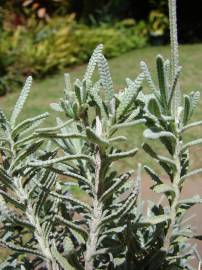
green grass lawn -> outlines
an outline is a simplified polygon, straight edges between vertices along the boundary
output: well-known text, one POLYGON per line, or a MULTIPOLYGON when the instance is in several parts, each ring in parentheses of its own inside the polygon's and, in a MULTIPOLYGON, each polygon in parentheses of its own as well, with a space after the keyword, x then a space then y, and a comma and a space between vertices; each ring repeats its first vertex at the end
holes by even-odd
MULTIPOLYGON (((150 47, 136 50, 109 61, 115 89, 119 90, 124 87, 126 77, 133 79, 137 76, 140 71, 139 64, 140 60, 144 60, 153 72, 155 67, 155 57, 158 53, 168 58, 169 54, 169 47, 150 47)), ((32 90, 24 109, 24 116, 30 117, 42 112, 51 111, 49 107, 49 103, 56 101, 63 95, 63 89, 64 85, 63 74, 58 74, 54 76, 53 75, 41 81, 35 81, 33 84, 32 90)), ((196 45, 185 45, 180 47, 180 62, 183 67, 181 79, 181 88, 184 93, 194 90, 198 90, 202 91, 202 44, 196 45)), ((126 149, 129 143, 136 146, 140 146, 142 139, 141 135, 142 131, 141 127, 129 128, 125 133, 129 137, 129 141, 125 145, 126 149)), ((0 105, 8 115, 9 114, 18 96, 19 91, 15 91, 15 93, 10 94, 0 99, 0 105)), ((82 78, 85 69, 85 65, 69 70, 64 70, 64 72, 69 72, 74 80, 77 77, 82 78)), ((126 161, 121 164, 125 167, 126 165, 135 166, 137 158, 126 161)), ((196 113, 195 118, 196 119, 202 118, 202 106, 199 106, 198 112, 196 113)), ((147 157, 140 150, 139 158, 147 162, 147 157)), ((47 126, 53 123, 53 115, 47 122, 47 126)), ((202 162, 202 158, 199 154, 197 157, 197 163, 201 160, 202 162)), ((201 133, 198 128, 195 135, 201 133)), ((153 73, 154 77, 157 74, 153 73)))

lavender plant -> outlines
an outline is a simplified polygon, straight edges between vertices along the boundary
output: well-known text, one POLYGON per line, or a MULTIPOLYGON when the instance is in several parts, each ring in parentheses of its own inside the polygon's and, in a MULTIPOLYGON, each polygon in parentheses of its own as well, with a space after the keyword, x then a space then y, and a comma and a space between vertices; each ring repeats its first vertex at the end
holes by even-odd
POLYGON ((195 204, 201 202, 201 198, 197 196, 184 200, 180 197, 185 180, 190 176, 202 171, 202 169, 189 172, 189 147, 202 143, 200 139, 184 144, 184 133, 202 122, 189 122, 199 99, 198 91, 185 96, 182 103, 179 81, 180 69, 178 59, 175 0, 170 0, 171 50, 171 64, 161 56, 157 56, 157 72, 159 86, 155 85, 145 63, 141 62, 142 71, 135 80, 126 79, 126 88, 118 93, 114 91, 108 64, 102 52, 104 46, 100 45, 93 52, 82 80, 77 79, 72 83, 68 74, 64 75, 65 83, 64 97, 49 106, 58 113, 55 127, 39 127, 48 116, 48 112, 22 121, 17 120, 29 93, 32 80, 29 76, 9 120, 0 110, 0 124, 1 128, 0 141, 1 160, 0 177, 0 197, 1 201, 0 214, 1 220, 0 245, 12 251, 1 265, 1 269, 65 270, 122 269, 158 270, 165 269, 190 269, 189 260, 196 248, 188 247, 187 240, 195 235, 192 230, 183 218, 187 210, 195 204), (117 165, 121 159, 133 157, 138 152, 137 148, 124 150, 124 143, 128 139, 120 134, 122 129, 143 123, 146 127, 144 133, 145 141, 143 148, 164 170, 170 180, 170 184, 166 184, 153 168, 145 165, 145 169, 155 182, 152 188, 154 192, 161 193, 168 201, 167 205, 148 202, 147 213, 143 212, 144 204, 140 198, 141 180, 141 165, 137 166, 136 177, 133 170, 123 172, 117 165), (146 140, 158 140, 164 145, 168 155, 164 157, 155 151, 146 140), (152 93, 147 95, 142 91, 144 78, 147 82, 152 93))
POLYGON ((116 231, 130 213, 136 203, 139 187, 139 180, 127 183, 134 171, 124 172, 118 172, 111 164, 121 159, 132 157, 136 154, 137 148, 124 151, 115 146, 118 141, 119 146, 128 139, 123 136, 116 136, 116 132, 122 128, 144 122, 141 118, 141 112, 138 108, 138 97, 144 77, 141 73, 135 81, 127 79, 127 86, 122 93, 116 94, 114 92, 108 65, 102 53, 102 44, 94 50, 82 82, 77 79, 71 86, 69 75, 65 74, 65 95, 58 104, 51 104, 52 108, 65 114, 67 121, 57 118, 57 126, 52 128, 39 128, 38 125, 48 114, 25 120, 19 124, 15 124, 17 117, 28 94, 31 78, 28 79, 12 114, 9 122, 2 112, 2 144, 1 148, 3 161, 1 171, 2 188, 1 193, 3 200, 1 212, 3 227, 1 244, 15 251, 15 259, 17 253, 29 253, 36 256, 32 259, 28 257, 23 258, 24 266, 33 269, 46 265, 46 269, 105 269, 110 263, 110 248, 106 252, 105 243, 110 241, 110 231, 116 231), (79 200, 72 196, 71 191, 73 187, 77 187, 85 192, 86 202, 79 200), (97 66, 100 77, 97 81, 93 81, 93 73, 97 66), (25 136, 30 129, 32 129, 31 135, 25 136), (120 196, 124 192, 129 192, 125 197, 120 196), (14 231, 8 233, 8 228, 14 228, 14 231), (20 229, 20 233, 16 230, 14 224, 20 229), (48 145, 43 147, 46 140, 48 145), (11 203, 12 207, 7 203, 11 203))
POLYGON ((168 185, 152 168, 145 166, 145 170, 151 177, 155 183, 152 188, 154 192, 162 194, 167 199, 168 205, 164 210, 162 205, 157 206, 161 209, 162 213, 159 217, 165 224, 162 246, 160 250, 165 252, 166 256, 163 260, 163 269, 192 269, 187 263, 194 250, 187 245, 187 240, 194 236, 191 226, 183 219, 187 210, 196 204, 202 202, 200 196, 196 195, 192 198, 182 199, 181 196, 183 187, 186 180, 192 176, 202 172, 201 168, 190 171, 189 166, 189 154, 190 148, 201 144, 201 138, 185 143, 184 134, 193 128, 201 125, 202 121, 194 122, 190 122, 193 114, 197 106, 200 96, 200 92, 198 91, 182 96, 179 79, 181 68, 179 64, 179 57, 177 35, 176 10, 176 1, 169 0, 171 44, 171 61, 165 60, 161 55, 157 55, 156 62, 158 82, 158 86, 156 86, 146 64, 142 61, 140 65, 152 94, 144 97, 146 101, 145 112, 145 116, 147 129, 144 132, 144 137, 148 140, 157 140, 161 142, 165 149, 165 156, 159 154, 153 149, 149 143, 145 142, 143 148, 147 154, 159 164, 167 175, 170 181, 168 185))

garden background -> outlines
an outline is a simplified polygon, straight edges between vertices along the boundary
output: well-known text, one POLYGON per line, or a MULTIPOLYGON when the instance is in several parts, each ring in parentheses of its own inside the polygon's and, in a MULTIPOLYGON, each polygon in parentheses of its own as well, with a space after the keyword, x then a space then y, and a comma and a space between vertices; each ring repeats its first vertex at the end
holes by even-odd
MULTIPOLYGON (((24 80, 27 75, 32 74, 36 80, 43 77, 47 77, 59 71, 63 71, 70 67, 86 62, 97 44, 103 43, 105 47, 105 54, 107 58, 116 57, 126 52, 153 44, 165 44, 169 41, 168 30, 168 9, 166 0, 144 0, 140 1, 132 0, 45 0, 9 0, 11 1, 1 0, 0 9, 0 34, 1 38, 0 51, 0 95, 4 95, 7 92, 13 92, 17 90, 24 80)), ((179 39, 181 43, 190 43, 197 42, 202 40, 202 22, 200 14, 200 1, 194 0, 194 6, 187 0, 178 0, 179 39)))

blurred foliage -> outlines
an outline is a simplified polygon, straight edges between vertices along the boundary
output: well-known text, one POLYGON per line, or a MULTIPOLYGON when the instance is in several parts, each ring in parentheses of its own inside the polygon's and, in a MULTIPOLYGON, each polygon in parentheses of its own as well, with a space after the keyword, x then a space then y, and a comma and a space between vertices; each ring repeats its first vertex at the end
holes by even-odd
POLYGON ((1 60, 0 67, 3 73, 1 71, 0 94, 2 95, 14 88, 16 84, 21 81, 23 77, 31 74, 38 78, 40 78, 69 66, 82 63, 88 60, 90 53, 98 43, 103 43, 105 46, 105 53, 108 58, 117 56, 127 51, 144 46, 147 41, 147 30, 144 22, 137 23, 132 19, 125 20, 111 24, 107 23, 103 23, 95 26, 89 26, 75 21, 75 13, 64 17, 57 16, 49 19, 47 24, 42 21, 37 21, 34 16, 27 20, 25 25, 19 25, 14 29, 8 24, 4 25, 4 30, 2 29, 3 38, 0 50, 1 60), (9 84, 9 89, 4 87, 9 84), (10 81, 15 83, 10 84, 10 81))
POLYGON ((167 16, 163 13, 158 10, 152 10, 149 15, 149 28, 150 34, 156 36, 160 36, 164 35, 167 30, 168 32, 169 26, 169 21, 167 16))

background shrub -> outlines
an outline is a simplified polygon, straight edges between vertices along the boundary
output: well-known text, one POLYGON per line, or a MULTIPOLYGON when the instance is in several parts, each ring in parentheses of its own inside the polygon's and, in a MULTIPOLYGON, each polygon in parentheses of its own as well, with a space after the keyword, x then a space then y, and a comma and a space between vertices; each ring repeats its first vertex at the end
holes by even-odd
POLYGON ((1 86, 1 94, 5 94, 9 90, 15 89, 15 85, 22 81, 23 76, 27 76, 28 74, 32 74, 37 78, 41 78, 53 72, 56 72, 72 65, 83 63, 89 58, 89 54, 98 43, 103 43, 105 46, 105 53, 108 58, 117 56, 123 53, 133 49, 145 46, 147 41, 147 34, 146 27, 144 22, 136 23, 133 19, 121 21, 114 24, 102 24, 98 26, 89 26, 75 22, 75 14, 64 17, 52 17, 46 25, 42 21, 38 23, 33 17, 27 21, 27 25, 20 25, 14 30, 10 28, 3 32, 4 37, 0 52, 2 55, 1 64, 3 72, 3 76, 1 86), (7 83, 11 79, 15 84, 7 83), (8 90, 5 85, 10 85, 8 90))

